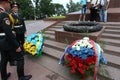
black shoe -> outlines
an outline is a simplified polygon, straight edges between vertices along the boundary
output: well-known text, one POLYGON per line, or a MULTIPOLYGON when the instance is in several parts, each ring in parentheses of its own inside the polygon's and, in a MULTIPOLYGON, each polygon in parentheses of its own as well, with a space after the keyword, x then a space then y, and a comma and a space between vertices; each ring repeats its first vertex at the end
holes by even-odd
POLYGON ((19 80, 30 80, 32 77, 32 75, 27 75, 25 76, 20 78, 19 80))
POLYGON ((9 73, 7 73, 6 77, 5 77, 1 80, 7 80, 11 75, 10 71, 9 73))
POLYGON ((9 73, 7 73, 6 79, 8 79, 11 75, 10 71, 9 73))

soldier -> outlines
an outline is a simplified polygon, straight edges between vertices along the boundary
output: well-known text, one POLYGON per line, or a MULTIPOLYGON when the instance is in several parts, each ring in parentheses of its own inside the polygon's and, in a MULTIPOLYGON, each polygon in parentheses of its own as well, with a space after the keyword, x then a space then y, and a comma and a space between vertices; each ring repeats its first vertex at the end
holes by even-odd
POLYGON ((6 13, 6 9, 7 11, 10 7, 10 4, 11 0, 0 0, 0 43, 1 59, 1 78, 2 80, 6 80, 10 77, 11 73, 7 73, 6 66, 7 68, 7 63, 8 61, 15 60, 17 63, 17 68, 18 80, 28 80, 33 76, 29 75, 25 76, 24 73, 24 58, 22 54, 21 53, 21 49, 18 42, 17 41, 15 37, 12 32, 11 27, 11 25, 8 14, 6 13))
POLYGON ((19 4, 15 2, 11 4, 12 13, 11 14, 14 20, 13 24, 14 22, 14 25, 12 25, 13 29, 15 32, 16 38, 20 45, 21 46, 23 47, 25 36, 26 31, 26 27, 24 21, 24 20, 21 16, 18 11, 19 11, 19 4))

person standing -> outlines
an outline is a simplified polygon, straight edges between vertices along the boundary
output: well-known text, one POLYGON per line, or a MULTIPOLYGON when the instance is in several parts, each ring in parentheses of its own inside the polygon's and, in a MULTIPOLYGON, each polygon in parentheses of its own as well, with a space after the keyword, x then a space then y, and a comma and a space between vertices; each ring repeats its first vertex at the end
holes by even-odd
POLYGON ((22 48, 24 43, 25 38, 26 28, 24 20, 19 13, 19 4, 15 2, 11 4, 11 8, 12 12, 11 14, 14 20, 14 22, 12 26, 13 28, 14 33, 15 31, 16 38, 22 48))
POLYGON ((81 13, 79 18, 79 22, 80 21, 85 21, 86 15, 87 4, 87 0, 80 0, 80 5, 82 8, 81 9, 81 13), (83 20, 82 19, 83 16, 83 20))
POLYGON ((110 0, 101 0, 100 3, 100 10, 99 14, 100 18, 100 22, 107 22, 107 11, 109 4, 110 0))
POLYGON ((90 5, 91 5, 90 8, 90 21, 96 21, 98 8, 99 8, 100 0, 91 0, 90 5))
POLYGON ((24 58, 22 54, 21 55, 21 51, 22 51, 18 42, 17 41, 15 36, 12 32, 10 20, 8 15, 6 11, 10 8, 10 4, 12 0, 0 0, 0 43, 1 59, 1 80, 6 80, 10 77, 11 73, 7 73, 7 68, 6 70, 7 66, 7 63, 12 60, 13 61, 14 59, 17 63, 17 70, 18 80, 29 80, 32 76, 30 75, 26 75, 25 77, 24 72, 24 58))

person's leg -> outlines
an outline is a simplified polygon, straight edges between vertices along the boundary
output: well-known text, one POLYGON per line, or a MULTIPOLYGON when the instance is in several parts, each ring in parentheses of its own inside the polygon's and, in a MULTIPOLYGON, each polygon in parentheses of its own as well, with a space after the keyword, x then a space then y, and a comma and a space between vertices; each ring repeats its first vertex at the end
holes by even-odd
POLYGON ((83 21, 85 21, 86 15, 86 7, 84 8, 83 17, 83 21))
POLYGON ((83 21, 85 21, 86 15, 87 14, 83 14, 83 21))
POLYGON ((103 22, 103 14, 102 9, 101 7, 99 14, 100 18, 100 22, 103 22))
MULTIPOLYGON (((18 78, 25 76, 24 75, 24 57, 20 57, 22 58, 17 59, 17 72, 18 78)), ((18 54, 19 54, 19 53, 18 52, 18 54)))
POLYGON ((11 75, 9 74, 11 73, 7 74, 7 64, 8 60, 7 57, 7 53, 3 51, 1 51, 1 79, 3 80, 7 80, 7 78, 11 75))
POLYGON ((92 21, 97 21, 97 9, 94 9, 94 17, 93 15, 94 20, 92 21))
POLYGON ((104 10, 104 18, 103 16, 104 22, 107 22, 107 10, 104 10))
POLYGON ((77 21, 81 21, 82 15, 80 12, 79 20, 77 21))
POLYGON ((79 18, 79 21, 82 21, 82 18, 84 10, 82 6, 81 11, 79 18))
POLYGON ((33 76, 31 75, 26 75, 25 77, 24 72, 24 57, 20 57, 22 58, 17 59, 17 70, 18 80, 28 80, 33 76))
POLYGON ((94 18, 95 12, 93 8, 91 8, 90 11, 90 21, 94 21, 94 18))

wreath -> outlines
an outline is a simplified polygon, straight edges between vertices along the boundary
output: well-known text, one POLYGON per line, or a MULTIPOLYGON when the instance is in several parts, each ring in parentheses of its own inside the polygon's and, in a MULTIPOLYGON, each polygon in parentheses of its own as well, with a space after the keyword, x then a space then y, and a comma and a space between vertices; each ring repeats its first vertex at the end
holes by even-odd
POLYGON ((34 33, 30 35, 27 37, 23 46, 25 51, 30 54, 34 56, 37 55, 41 55, 42 53, 41 49, 42 49, 44 38, 43 39, 43 34, 40 32, 36 32, 38 33, 34 33))
POLYGON ((60 57, 60 61, 59 64, 63 64, 70 68, 71 69, 71 73, 74 74, 78 72, 82 75, 80 76, 83 77, 90 76, 93 72, 94 74, 94 80, 96 80, 97 76, 98 69, 101 62, 105 64, 107 63, 107 61, 105 57, 103 55, 103 51, 101 47, 98 45, 100 44, 98 44, 92 40, 91 40, 87 37, 83 38, 84 39, 74 41, 74 42, 66 47, 65 52, 61 58, 60 57))

